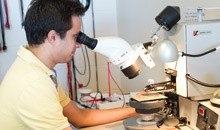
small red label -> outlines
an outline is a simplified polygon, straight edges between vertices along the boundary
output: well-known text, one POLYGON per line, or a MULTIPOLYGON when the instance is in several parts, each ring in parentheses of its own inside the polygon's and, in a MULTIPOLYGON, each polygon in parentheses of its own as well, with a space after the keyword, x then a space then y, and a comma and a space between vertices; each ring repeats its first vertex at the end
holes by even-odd
POLYGON ((203 108, 199 108, 199 114, 204 117, 205 115, 205 110, 203 108))

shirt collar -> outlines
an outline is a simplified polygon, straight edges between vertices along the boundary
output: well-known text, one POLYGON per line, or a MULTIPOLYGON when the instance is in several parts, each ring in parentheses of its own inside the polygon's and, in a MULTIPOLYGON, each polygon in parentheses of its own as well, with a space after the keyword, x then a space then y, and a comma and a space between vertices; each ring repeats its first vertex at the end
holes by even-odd
POLYGON ((28 45, 22 45, 24 46, 20 46, 19 51, 18 49, 17 55, 26 62, 32 65, 37 67, 38 68, 42 69, 43 71, 49 75, 51 75, 55 73, 52 71, 44 64, 30 51, 26 48, 28 48, 28 45))

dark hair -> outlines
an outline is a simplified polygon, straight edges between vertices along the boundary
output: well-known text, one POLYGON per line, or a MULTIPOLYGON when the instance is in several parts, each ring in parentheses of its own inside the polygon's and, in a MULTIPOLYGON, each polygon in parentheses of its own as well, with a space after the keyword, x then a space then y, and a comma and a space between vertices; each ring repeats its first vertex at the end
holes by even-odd
POLYGON ((24 23, 24 27, 26 34, 28 44, 33 45, 37 45, 43 43, 47 35, 50 30, 55 30, 63 39, 65 36, 67 31, 72 28, 73 25, 71 24, 72 16, 80 16, 84 15, 85 9, 84 11, 84 6, 78 1, 80 0, 32 0, 30 4, 30 6, 26 14, 24 23))

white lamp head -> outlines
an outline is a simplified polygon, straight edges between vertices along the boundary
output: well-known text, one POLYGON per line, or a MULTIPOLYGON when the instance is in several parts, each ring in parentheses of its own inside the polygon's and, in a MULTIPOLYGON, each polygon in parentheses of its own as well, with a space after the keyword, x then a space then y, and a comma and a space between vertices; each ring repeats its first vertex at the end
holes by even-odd
POLYGON ((156 44, 153 49, 153 55, 160 59, 162 61, 166 63, 167 62, 172 62, 177 60, 178 58, 178 50, 176 46, 172 41, 168 40, 165 40, 161 41, 162 42, 156 44))

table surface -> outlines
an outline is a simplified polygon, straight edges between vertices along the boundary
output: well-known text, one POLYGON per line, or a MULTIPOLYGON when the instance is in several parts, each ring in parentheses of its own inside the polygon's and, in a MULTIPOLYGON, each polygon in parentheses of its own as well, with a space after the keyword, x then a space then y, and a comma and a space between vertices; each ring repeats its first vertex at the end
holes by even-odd
MULTIPOLYGON (((110 123, 102 125, 95 126, 91 127, 82 128, 79 130, 126 130, 124 126, 123 125, 123 121, 118 121, 116 122, 110 123)), ((157 129, 160 130, 179 130, 176 128, 160 128, 162 129, 157 129)), ((182 126, 181 128, 180 126, 181 130, 192 130, 192 129, 186 126, 182 126)))
POLYGON ((110 123, 102 125, 95 126, 91 127, 82 128, 79 130, 125 130, 124 126, 123 125, 123 121, 118 121, 116 122, 110 123))

